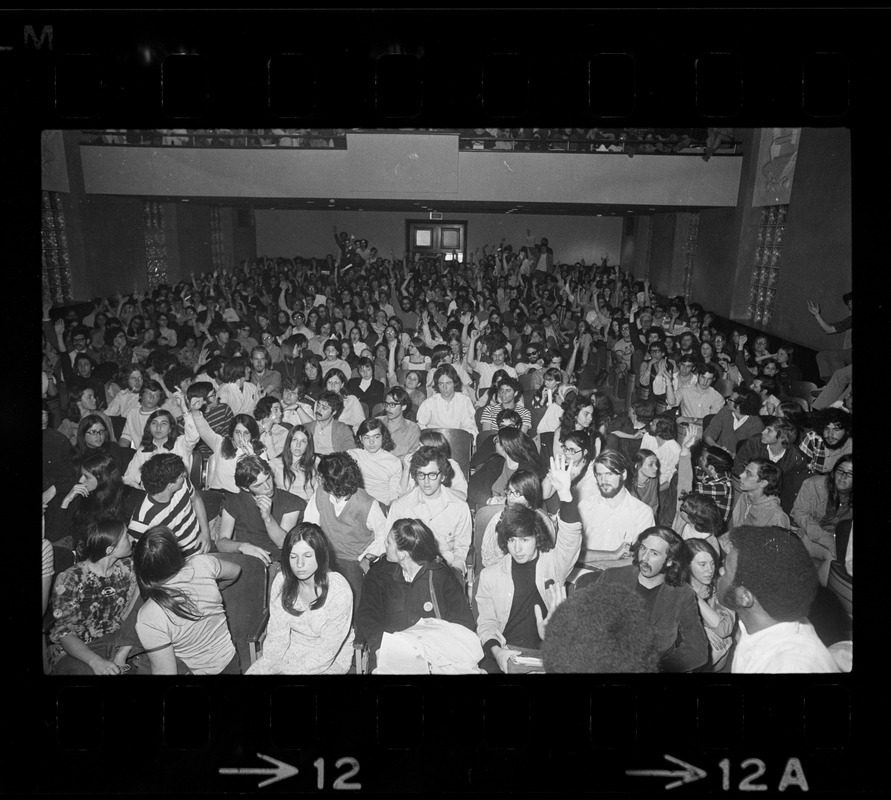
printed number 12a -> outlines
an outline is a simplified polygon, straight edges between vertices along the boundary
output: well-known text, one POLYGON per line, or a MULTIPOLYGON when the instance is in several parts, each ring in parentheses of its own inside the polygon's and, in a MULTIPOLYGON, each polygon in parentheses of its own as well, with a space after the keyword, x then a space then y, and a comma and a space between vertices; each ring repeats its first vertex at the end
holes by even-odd
MULTIPOLYGON (((751 773, 743 777, 738 787, 742 791, 768 791, 768 785, 754 782, 764 775, 766 766, 762 760, 753 758, 743 761, 740 766, 742 770, 755 769, 751 773)), ((796 785, 803 791, 808 791, 808 785, 799 758, 790 758, 787 762, 784 773, 779 784, 779 791, 783 791, 792 785, 796 785)), ((731 763, 729 759, 723 759, 719 764, 722 771, 722 790, 730 791, 730 771, 731 763)))
MULTIPOLYGON (((357 775, 359 771, 359 763, 355 758, 349 757, 339 758, 335 763, 335 769, 347 768, 344 773, 335 778, 332 788, 336 790, 358 790, 362 788, 360 782, 350 782, 349 779, 357 775)), ((325 770, 324 758, 319 758, 312 763, 317 772, 317 787, 319 791, 324 790, 325 770)))

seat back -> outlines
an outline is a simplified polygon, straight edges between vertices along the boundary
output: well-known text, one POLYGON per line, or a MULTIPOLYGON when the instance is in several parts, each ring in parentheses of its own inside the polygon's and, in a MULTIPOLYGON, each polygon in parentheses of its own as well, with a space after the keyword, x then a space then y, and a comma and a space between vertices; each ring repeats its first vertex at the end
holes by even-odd
POLYGON ((845 570, 842 564, 837 561, 833 561, 830 566, 827 584, 827 588, 835 594, 848 617, 852 619, 852 579, 845 570))
POLYGON ((468 432, 462 429, 442 428, 436 428, 435 430, 442 434, 448 442, 451 450, 452 457, 460 466, 465 476, 469 476, 470 472, 470 464, 473 448, 474 437, 468 432))
POLYGON ((786 394, 791 398, 799 398, 804 399, 808 406, 810 411, 814 400, 814 393, 818 391, 818 387, 813 382, 805 381, 790 381, 786 386, 786 394))
POLYGON ((603 569, 588 567, 583 565, 577 564, 570 572, 566 580, 566 587, 567 595, 591 585, 597 581, 603 572, 603 569))

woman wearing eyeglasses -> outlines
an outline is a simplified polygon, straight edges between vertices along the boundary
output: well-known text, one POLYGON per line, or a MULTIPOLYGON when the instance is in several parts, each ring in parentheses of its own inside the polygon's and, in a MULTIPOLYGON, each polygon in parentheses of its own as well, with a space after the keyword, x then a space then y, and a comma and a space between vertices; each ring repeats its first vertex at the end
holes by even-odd
POLYGON ((517 505, 522 505, 537 511, 541 515, 551 534, 552 540, 556 538, 556 528, 552 520, 542 509, 542 482, 538 475, 533 472, 525 470, 518 470, 509 478, 504 506, 490 520, 485 530, 480 548, 480 554, 483 568, 501 560, 507 554, 499 545, 496 533, 496 528, 505 508, 517 505))
MULTIPOLYGON (((597 488, 592 466, 595 454, 590 433, 584 430, 571 431, 560 445, 560 451, 569 469, 571 488, 578 493, 582 494, 589 488, 597 488)), ((556 490, 547 474, 542 481, 542 496, 544 501, 549 501, 548 508, 555 511, 557 501, 553 500, 556 490)))
POLYGON ((94 415, 100 417, 106 427, 108 437, 110 441, 115 441, 111 421, 104 412, 98 410, 98 400, 94 388, 83 386, 69 391, 69 404, 67 412, 67 417, 58 427, 59 432, 68 437, 73 446, 77 440, 77 433, 81 420, 88 415, 94 415))
POLYGON ((91 413, 82 418, 78 426, 72 459, 75 466, 79 466, 87 456, 103 453, 113 458, 119 470, 123 474, 132 456, 132 452, 128 447, 127 452, 111 439, 104 419, 99 414, 91 413))

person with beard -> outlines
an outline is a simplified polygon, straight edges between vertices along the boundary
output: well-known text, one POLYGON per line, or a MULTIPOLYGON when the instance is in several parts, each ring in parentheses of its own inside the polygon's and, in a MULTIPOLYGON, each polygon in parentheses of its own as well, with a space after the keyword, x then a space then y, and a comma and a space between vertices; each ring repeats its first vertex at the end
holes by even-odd
POLYGON ((594 472, 598 490, 581 499, 579 503, 579 512, 583 523, 584 539, 583 559, 587 565, 603 568, 618 566, 631 554, 631 545, 640 532, 655 525, 651 507, 630 494, 625 487, 629 469, 628 461, 616 450, 605 449, 593 460, 594 472))
POLYGON ((342 452, 355 447, 355 441, 352 430, 344 423, 337 419, 343 410, 343 397, 336 392, 326 390, 319 396, 314 409, 314 420, 306 425, 307 432, 312 438, 316 454, 325 455, 336 452, 342 452))
POLYGON ((661 672, 689 672, 705 664, 708 659, 708 642, 699 615, 697 596, 692 588, 684 579, 683 540, 670 528, 663 526, 651 526, 640 532, 633 547, 634 558, 630 565, 607 570, 600 577, 596 585, 606 586, 617 585, 633 588, 643 599, 648 612, 648 618, 656 633, 657 647, 660 653, 659 668, 661 672))
POLYGON ((813 431, 809 432, 799 446, 800 449, 809 460, 809 470, 811 474, 825 474, 831 472, 837 462, 841 457, 852 453, 852 421, 851 414, 839 408, 830 408, 814 416, 820 421, 815 426, 813 431))
POLYGON ((776 526, 760 527, 740 526, 719 538, 726 557, 724 567, 717 584, 719 602, 727 608, 736 611, 739 619, 739 633, 731 669, 732 673, 832 673, 840 671, 831 653, 822 643, 806 617, 818 591, 817 575, 810 556, 802 542, 788 531, 776 526))
POLYGON ((791 526, 788 515, 782 510, 779 496, 781 473, 777 465, 765 458, 754 458, 749 461, 739 478, 739 486, 740 494, 732 511, 730 525, 734 527, 743 525, 754 526, 778 526, 789 530, 791 526))

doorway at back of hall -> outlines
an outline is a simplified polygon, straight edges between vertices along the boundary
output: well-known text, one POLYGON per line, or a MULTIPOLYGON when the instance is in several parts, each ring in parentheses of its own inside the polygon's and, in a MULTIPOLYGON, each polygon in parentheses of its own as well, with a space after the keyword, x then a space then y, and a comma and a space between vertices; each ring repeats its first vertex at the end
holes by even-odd
POLYGON ((421 257, 435 257, 441 254, 445 261, 456 261, 463 264, 466 260, 466 245, 467 221, 448 221, 416 220, 408 219, 405 224, 406 236, 406 249, 412 262, 421 257))

